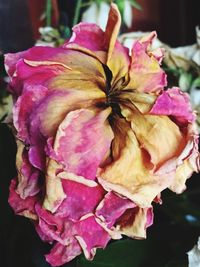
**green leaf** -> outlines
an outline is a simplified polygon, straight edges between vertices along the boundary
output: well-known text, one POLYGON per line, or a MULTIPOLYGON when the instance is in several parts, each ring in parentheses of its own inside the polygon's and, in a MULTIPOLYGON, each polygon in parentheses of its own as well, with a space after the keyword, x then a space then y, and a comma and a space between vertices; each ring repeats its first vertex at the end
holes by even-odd
POLYGON ((131 5, 135 8, 139 10, 143 10, 142 9, 141 5, 134 0, 130 0, 131 5))
POLYGON ((155 249, 156 245, 153 240, 139 240, 123 239, 125 240, 115 241, 108 245, 105 250, 101 249, 98 249, 95 258, 91 261, 86 260, 84 256, 79 257, 77 261, 77 267, 123 267, 121 266, 130 267, 140 267, 146 261, 152 257, 152 248, 155 249))
POLYGON ((119 9, 121 15, 123 16, 124 10, 124 1, 122 0, 117 0, 115 1, 114 1, 117 5, 119 9))
POLYGON ((196 87, 194 88, 200 87, 200 77, 199 77, 195 79, 192 84, 192 87, 196 87))

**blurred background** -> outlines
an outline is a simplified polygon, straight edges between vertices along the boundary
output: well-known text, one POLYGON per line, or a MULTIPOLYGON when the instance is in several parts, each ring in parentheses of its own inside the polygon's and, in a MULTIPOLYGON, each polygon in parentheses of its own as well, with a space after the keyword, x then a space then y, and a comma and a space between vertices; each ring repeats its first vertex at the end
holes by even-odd
MULTIPOLYGON (((71 33, 71 27, 81 21, 98 22, 103 28, 110 1, 50 0, 0 0, 0 120, 0 208, 1 212, 0 225, 0 254, 2 267, 12 267, 16 266, 27 267, 48 267, 43 255, 49 250, 49 246, 40 241, 34 230, 30 221, 24 218, 14 215, 7 202, 10 180, 16 175, 15 164, 15 158, 16 148, 14 139, 4 120, 9 113, 12 105, 11 99, 6 90, 8 80, 3 65, 3 54, 9 52, 15 52, 27 49, 36 44, 41 45, 59 46, 71 33)), ((197 26, 200 26, 200 17, 199 0, 119 0, 115 1, 121 12, 123 23, 121 30, 121 40, 127 45, 144 32, 156 30, 160 41, 153 45, 165 47, 167 54, 163 64, 168 76, 168 82, 179 86, 190 94, 194 108, 199 112, 200 108, 200 34, 197 26), (136 35, 132 32, 140 32, 136 35)), ((81 256, 77 260, 63 266, 80 267, 86 266, 107 267, 184 267, 188 266, 187 252, 195 245, 200 234, 200 175, 194 174, 192 178, 187 181, 188 190, 180 196, 167 191, 162 194, 163 205, 155 205, 155 223, 148 231, 148 237, 146 241, 125 239, 111 243, 105 251, 99 250, 93 262, 88 262, 81 256)))
MULTIPOLYGON (((194 43, 196 39, 195 26, 200 24, 199 0, 137 0, 137 3, 140 5, 141 9, 132 8, 133 14, 133 19, 130 28, 126 29, 126 31, 147 31, 156 30, 158 34, 159 39, 173 47, 186 45, 194 43)), ((32 46, 38 37, 39 39, 39 27, 45 26, 44 12, 46 7, 46 0, 0 0, 0 48, 2 52, 9 52, 22 50, 32 46)), ((53 9, 52 13, 52 26, 57 26, 60 22, 67 24, 70 28, 72 25, 76 1, 74 0, 52 0, 53 9)))

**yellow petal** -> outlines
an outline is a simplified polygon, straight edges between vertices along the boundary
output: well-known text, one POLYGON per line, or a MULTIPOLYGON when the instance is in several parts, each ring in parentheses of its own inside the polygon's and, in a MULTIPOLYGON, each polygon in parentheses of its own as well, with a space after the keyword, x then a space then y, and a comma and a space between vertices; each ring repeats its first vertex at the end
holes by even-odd
POLYGON ((108 21, 106 26, 105 37, 106 46, 108 47, 108 52, 107 61, 108 63, 113 52, 117 38, 120 29, 121 23, 121 16, 118 9, 117 5, 112 3, 111 6, 108 18, 108 21))
POLYGON ((56 176, 56 172, 59 168, 60 167, 58 163, 55 161, 51 159, 47 159, 47 165, 46 184, 46 193, 45 198, 43 203, 43 207, 48 210, 52 212, 56 211, 56 210, 66 196, 63 190, 62 183, 60 178, 56 176))
POLYGON ((149 209, 147 208, 141 209, 143 208, 138 208, 138 211, 134 214, 133 221, 131 224, 125 225, 120 225, 120 233, 129 237, 136 239, 142 239, 146 238, 147 219, 147 214, 149 209))
POLYGON ((171 158, 178 156, 181 152, 185 144, 185 139, 181 132, 179 128, 169 117, 165 116, 148 115, 144 115, 139 112, 134 112, 129 109, 123 108, 122 113, 126 118, 127 120, 131 122, 131 127, 135 134, 137 139, 140 143, 140 147, 146 150, 150 157, 152 163, 158 167, 163 163, 171 158))
POLYGON ((148 168, 148 160, 137 139, 129 124, 123 119, 115 119, 112 126, 115 137, 112 143, 112 162, 103 168, 99 169, 98 178, 99 176, 99 181, 106 190, 112 190, 130 199, 140 207, 150 207, 153 199, 164 189, 170 185, 172 177, 169 175, 162 175, 162 177, 153 174, 148 168))

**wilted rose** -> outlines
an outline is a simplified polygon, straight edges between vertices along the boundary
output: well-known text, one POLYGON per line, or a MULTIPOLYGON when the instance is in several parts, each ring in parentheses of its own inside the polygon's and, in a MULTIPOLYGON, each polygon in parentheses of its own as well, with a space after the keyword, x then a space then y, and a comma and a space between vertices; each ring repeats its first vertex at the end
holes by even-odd
POLYGON ((9 202, 17 214, 31 218, 40 237, 45 241, 53 244, 53 248, 46 257, 47 261, 55 267, 71 260, 83 251, 87 259, 93 259, 97 247, 104 248, 110 239, 119 239, 124 235, 134 238, 146 238, 146 227, 151 225, 153 220, 152 201, 160 202, 160 192, 168 187, 176 193, 181 193, 185 188, 185 180, 191 176, 193 171, 198 171, 199 163, 197 136, 194 125, 195 116, 190 107, 188 95, 175 88, 164 90, 166 83, 166 75, 159 65, 162 56, 148 50, 148 46, 156 35, 155 33, 134 43, 131 53, 116 40, 120 25, 120 17, 117 7, 112 4, 105 33, 95 24, 81 23, 74 27, 71 39, 60 48, 42 47, 34 47, 24 52, 13 54, 7 54, 5 60, 8 73, 11 77, 10 88, 15 102, 13 110, 13 120, 18 148, 16 160, 18 175, 11 183, 9 202))

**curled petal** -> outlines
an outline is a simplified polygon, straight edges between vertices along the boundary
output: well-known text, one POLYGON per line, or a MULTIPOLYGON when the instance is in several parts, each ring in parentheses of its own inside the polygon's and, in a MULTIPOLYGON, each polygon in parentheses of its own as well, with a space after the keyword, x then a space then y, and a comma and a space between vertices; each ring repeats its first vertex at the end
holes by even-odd
POLYGON ((113 193, 114 192, 108 192, 105 197, 102 201, 97 208, 96 213, 97 216, 103 221, 104 221, 109 228, 113 226, 118 218, 128 209, 130 209, 136 206, 134 203, 127 199, 113 193))
POLYGON ((59 207, 56 212, 57 215, 64 218, 68 218, 74 221, 78 220, 83 216, 89 213, 93 213, 94 212, 96 207, 103 197, 105 193, 102 187, 98 185, 94 187, 92 187, 82 184, 78 182, 72 181, 63 178, 62 182, 64 190, 65 193, 67 197, 66 198, 59 207))
POLYGON ((89 23, 84 23, 82 22, 72 28, 73 32, 72 36, 68 42, 63 46, 66 47, 67 47, 68 44, 74 43, 80 46, 82 46, 90 50, 95 51, 104 51, 105 49, 104 37, 104 33, 100 27, 95 24, 89 23))
POLYGON ((80 246, 77 240, 73 239, 73 241, 67 245, 63 245, 58 242, 55 244, 48 255, 45 255, 46 260, 53 266, 60 266, 72 260, 77 256, 81 254, 82 251, 80 246))
POLYGON ((23 57, 26 52, 25 51, 23 52, 13 53, 9 53, 5 55, 5 67, 7 72, 9 76, 13 76, 16 70, 16 65, 18 61, 22 58, 23 58, 23 57))
POLYGON ((106 27, 105 34, 105 38, 106 46, 108 47, 108 51, 107 62, 109 62, 111 56, 116 43, 121 23, 121 17, 118 9, 116 5, 115 4, 111 4, 110 13, 109 11, 108 21, 106 27))
POLYGON ((159 64, 160 59, 157 59, 154 55, 147 52, 147 48, 149 44, 149 40, 144 40, 142 41, 136 41, 133 46, 132 51, 132 57, 131 55, 132 60, 129 73, 130 77, 130 81, 128 85, 127 84, 127 88, 130 88, 135 89, 141 92, 154 92, 161 91, 166 84, 166 74, 161 68, 159 64))
POLYGON ((60 165, 55 161, 51 159, 50 158, 47 162, 46 185, 46 194, 44 200, 43 207, 48 210, 52 212, 55 212, 60 205, 61 205, 62 201, 66 198, 66 194, 65 194, 63 189, 61 180, 60 179, 57 175, 58 170, 61 168, 61 165, 60 165))
POLYGON ((16 191, 16 183, 17 185, 16 179, 14 179, 11 181, 10 188, 10 192, 8 201, 11 207, 12 207, 16 214, 25 216, 26 217, 35 220, 37 219, 37 216, 35 210, 35 204, 39 201, 39 197, 37 195, 28 197, 26 199, 22 199, 18 193, 16 191))
POLYGON ((38 184, 39 175, 39 171, 33 167, 30 163, 28 156, 28 152, 27 151, 22 143, 18 141, 18 148, 16 158, 16 164, 18 172, 18 183, 16 191, 20 196, 22 199, 26 199, 29 196, 33 196, 37 194, 40 190, 40 188, 38 184))
POLYGON ((101 247, 101 248, 105 248, 110 238, 109 234, 98 224, 93 215, 91 215, 91 216, 87 218, 82 220, 78 223, 75 226, 76 232, 77 232, 76 236, 75 236, 79 243, 82 248, 86 258, 90 260, 93 259, 94 256, 96 252, 96 248, 101 247))
POLYGON ((166 90, 168 91, 163 91, 158 97, 155 103, 150 112, 150 114, 161 115, 173 116, 178 123, 184 124, 190 122, 190 123, 194 122, 195 118, 195 116, 192 110, 189 100, 189 96, 185 93, 181 92, 179 88, 174 87, 171 89, 166 90))
POLYGON ((126 211, 128 212, 126 212, 120 219, 119 221, 119 225, 121 233, 128 236, 132 238, 141 239, 147 238, 146 237, 146 229, 153 224, 153 209, 151 208, 141 208, 137 207, 126 211))
POLYGON ((187 179, 190 178, 193 172, 199 172, 200 170, 200 155, 198 149, 198 135, 194 126, 195 125, 189 125, 187 131, 188 129, 187 138, 187 144, 186 146, 177 160, 177 166, 178 166, 176 170, 175 177, 172 183, 169 188, 173 191, 179 194, 183 192, 186 188, 185 184, 187 179))

